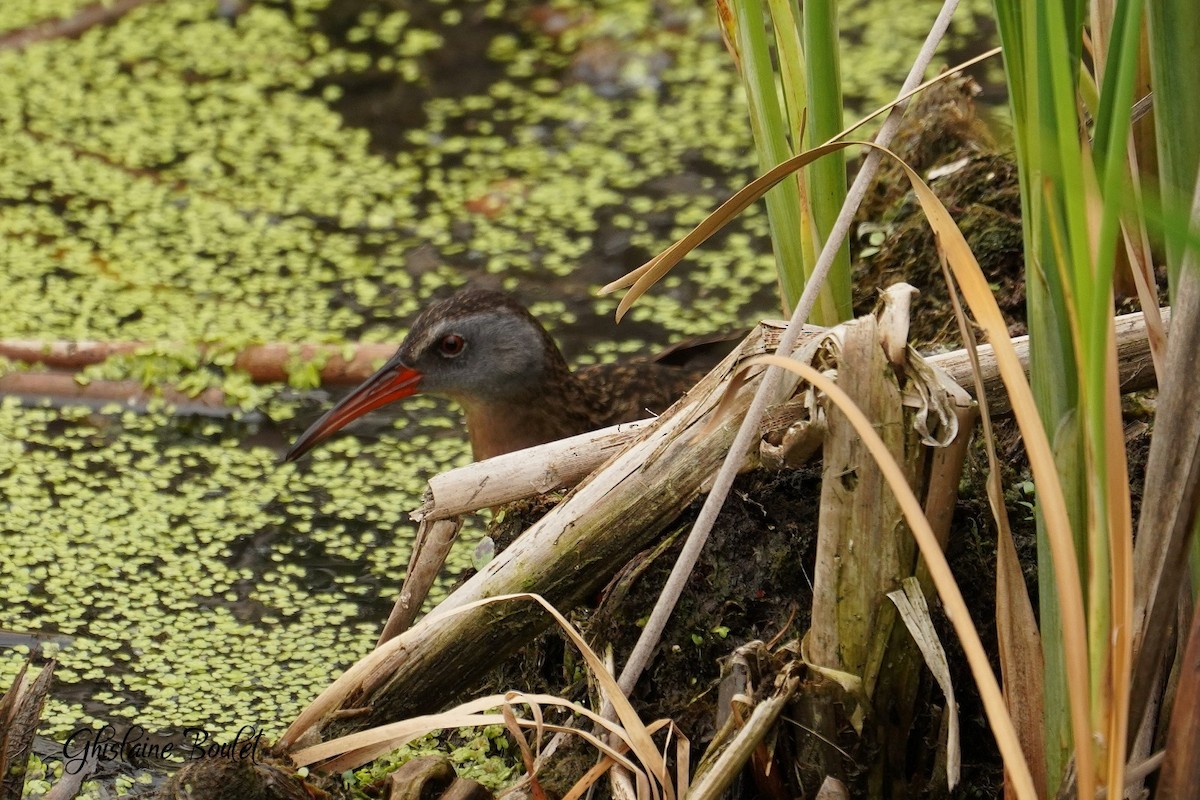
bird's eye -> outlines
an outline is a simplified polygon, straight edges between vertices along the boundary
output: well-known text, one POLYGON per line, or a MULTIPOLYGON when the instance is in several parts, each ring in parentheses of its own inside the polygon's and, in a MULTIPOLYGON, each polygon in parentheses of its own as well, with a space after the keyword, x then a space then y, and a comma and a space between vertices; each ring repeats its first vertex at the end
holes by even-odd
POLYGON ((466 343, 463 337, 457 334, 448 334, 441 339, 440 346, 440 351, 442 355, 449 357, 454 357, 460 355, 465 349, 466 343))

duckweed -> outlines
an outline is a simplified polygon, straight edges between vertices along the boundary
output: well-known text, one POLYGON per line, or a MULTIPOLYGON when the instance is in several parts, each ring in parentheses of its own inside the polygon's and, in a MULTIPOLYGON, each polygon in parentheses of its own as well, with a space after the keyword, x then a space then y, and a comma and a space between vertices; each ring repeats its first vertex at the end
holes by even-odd
MULTIPOLYGON (((238 347, 261 341, 396 341, 425 299, 484 275, 523 294, 579 364, 644 350, 640 341, 595 342, 574 323, 613 313, 615 302, 592 291, 664 248, 752 175, 753 158, 740 92, 710 13, 687 0, 604 0, 585 9, 557 8, 554 26, 500 0, 415 4, 402 11, 372 0, 252 2, 234 25, 216 15, 213 0, 175 0, 142 6, 114 24, 0 54, 0 304, 2 337, 172 342, 84 370, 82 380, 130 378, 196 392, 215 386, 259 421, 180 419, 160 403, 148 410, 30 407, 0 401, 0 628, 61 635, 59 682, 87 687, 85 701, 50 700, 44 733, 56 737, 94 721, 129 720, 154 731, 201 725, 214 732, 262 723, 275 736, 320 689, 371 646, 400 581, 414 527, 408 518, 430 475, 468 459, 456 417, 439 401, 416 397, 397 425, 374 437, 339 436, 296 467, 277 463, 279 450, 318 410, 288 386, 256 386, 230 366, 238 347)), ((630 316, 640 334, 655 340, 743 325, 775 309, 764 213, 755 207, 642 300, 630 316)), ((76 12, 92 0, 6 0, 0 12, 0 33, 76 12)), ((0 684, 8 684, 29 648, 16 647, 0 655, 0 684)), ((312 388, 317 364, 292 363, 292 387, 312 388)), ((451 572, 471 565, 471 533, 452 554, 451 572)), ((845 69, 849 82, 869 60, 861 53, 845 69)))

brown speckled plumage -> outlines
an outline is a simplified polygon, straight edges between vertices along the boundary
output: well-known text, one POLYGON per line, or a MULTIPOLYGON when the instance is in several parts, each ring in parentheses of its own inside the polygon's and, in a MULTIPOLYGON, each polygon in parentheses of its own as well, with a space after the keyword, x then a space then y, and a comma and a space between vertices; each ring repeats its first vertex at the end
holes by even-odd
POLYGON ((294 458, 355 417, 386 402, 419 391, 451 398, 463 406, 474 457, 478 460, 662 412, 692 386, 702 373, 646 360, 586 367, 572 373, 550 334, 518 301, 503 293, 469 289, 428 307, 419 315, 395 356, 376 374, 301 436, 288 457, 294 458), (356 397, 377 395, 382 401, 365 404, 356 397), (384 398, 389 383, 402 387, 384 398))

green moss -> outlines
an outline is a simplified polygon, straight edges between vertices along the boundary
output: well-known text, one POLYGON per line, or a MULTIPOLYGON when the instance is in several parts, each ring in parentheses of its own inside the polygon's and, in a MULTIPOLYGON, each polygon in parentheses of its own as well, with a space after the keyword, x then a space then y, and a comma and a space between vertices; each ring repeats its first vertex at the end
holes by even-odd
MULTIPOLYGON (((480 728, 468 728, 446 733, 434 732, 392 752, 353 773, 355 782, 360 787, 365 787, 382 780, 411 759, 429 755, 443 755, 451 761, 458 777, 477 781, 489 789, 497 791, 505 787, 520 770, 515 766, 520 757, 511 752, 506 731, 502 724, 480 728)), ((367 797, 371 795, 362 793, 355 796, 367 797)))

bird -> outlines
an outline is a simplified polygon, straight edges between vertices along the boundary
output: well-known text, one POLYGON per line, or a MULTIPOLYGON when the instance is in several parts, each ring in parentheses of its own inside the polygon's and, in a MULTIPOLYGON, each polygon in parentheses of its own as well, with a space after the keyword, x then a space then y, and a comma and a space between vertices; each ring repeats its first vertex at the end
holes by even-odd
POLYGON ((396 353, 381 368, 316 421, 295 442, 283 460, 294 461, 353 420, 383 406, 421 392, 450 399, 463 408, 473 458, 477 461, 612 425, 637 420, 665 410, 695 384, 704 371, 649 359, 570 369, 557 344, 539 321, 515 298, 498 290, 467 289, 429 306, 418 315, 396 353))

